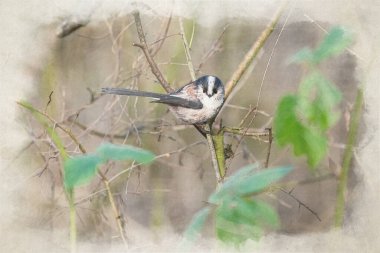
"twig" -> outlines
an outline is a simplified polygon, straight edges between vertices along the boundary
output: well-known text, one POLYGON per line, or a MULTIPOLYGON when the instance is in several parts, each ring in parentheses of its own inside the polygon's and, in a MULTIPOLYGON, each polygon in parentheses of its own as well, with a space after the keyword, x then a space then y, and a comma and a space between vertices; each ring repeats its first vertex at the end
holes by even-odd
POLYGON ((199 64, 197 69, 196 70, 196 74, 198 74, 206 61, 212 56, 220 49, 221 40, 226 30, 229 25, 230 24, 228 24, 223 27, 223 30, 216 40, 214 41, 209 49, 206 53, 202 58, 200 63, 199 64))
POLYGON ((260 36, 251 47, 249 51, 246 54, 243 60, 233 74, 231 78, 227 83, 225 87, 225 102, 241 78, 260 50, 261 49, 271 33, 272 33, 285 7, 286 3, 279 8, 272 19, 272 21, 267 25, 266 29, 262 32, 260 36))
POLYGON ((174 91, 174 89, 170 87, 170 86, 165 79, 162 74, 150 53, 147 45, 144 32, 142 26, 139 12, 135 11, 133 14, 135 21, 136 26, 139 39, 140 40, 140 44, 136 43, 133 43, 134 46, 141 48, 148 62, 152 72, 156 77, 160 83, 163 88, 169 93, 174 91))
MULTIPOLYGON (((281 7, 277 11, 271 21, 267 26, 255 43, 254 43, 237 69, 228 83, 227 82, 226 89, 225 100, 226 102, 228 97, 232 91, 236 86, 238 82, 242 77, 244 73, 248 68, 270 35, 273 31, 285 7, 289 3, 286 0, 281 7)), ((255 108, 254 114, 248 125, 248 129, 252 124, 256 116, 259 105, 261 94, 261 92, 265 78, 267 70, 277 44, 284 28, 290 15, 290 11, 285 22, 278 36, 267 63, 266 67, 260 87, 258 98, 255 108)), ((240 144, 244 137, 244 134, 238 142, 235 149, 235 153, 240 144)), ((228 166, 232 163, 232 159, 231 159, 228 166)))
POLYGON ((264 167, 267 168, 268 168, 269 164, 270 155, 271 151, 272 141, 273 141, 272 128, 268 128, 268 130, 267 128, 269 136, 268 139, 269 141, 267 154, 265 163, 264 167))
POLYGON ((246 114, 241 121, 239 125, 239 127, 242 127, 245 122, 250 114, 256 110, 256 108, 251 106, 250 104, 250 108, 246 114))
POLYGON ((259 132, 254 131, 250 128, 237 128, 223 126, 222 131, 229 133, 235 134, 237 135, 241 135, 255 137, 260 137, 269 136, 269 134, 267 131, 259 132))
MULTIPOLYGON (((220 143, 218 146, 218 150, 216 150, 214 139, 217 137, 213 135, 212 130, 212 125, 213 121, 211 120, 209 124, 206 124, 206 137, 211 155, 212 165, 215 171, 215 175, 217 180, 218 185, 222 183, 224 178, 225 171, 224 166, 225 161, 224 156, 224 143, 220 143)), ((190 52, 189 45, 187 41, 186 36, 183 25, 183 21, 181 17, 179 20, 182 37, 183 41, 184 49, 186 55, 189 71, 193 81, 195 81, 196 78, 193 64, 192 63, 190 52)), ((194 125, 198 131, 204 134, 198 126, 194 125)))
POLYGON ((193 64, 192 63, 190 52, 189 45, 187 41, 183 24, 183 19, 181 18, 179 18, 179 22, 180 28, 181 33, 185 51, 186 59, 187 59, 187 63, 192 80, 195 81, 196 79, 196 77, 193 64))
MULTIPOLYGON (((114 203, 114 201, 111 190, 109 186, 109 182, 105 176, 101 171, 98 171, 98 173, 101 177, 104 184, 105 184, 111 205, 112 209, 116 215, 117 213, 116 220, 119 230, 121 237, 125 245, 127 245, 127 243, 124 234, 124 230, 121 223, 119 216, 119 211, 114 203)), ((67 129, 57 122, 51 117, 47 114, 33 107, 29 108, 28 107, 27 105, 21 102, 16 102, 20 105, 29 109, 31 109, 31 108, 36 112, 47 118, 49 120, 57 127, 64 131, 78 146, 81 152, 85 154, 86 150, 83 146, 71 132, 71 131, 67 129)), ((74 200, 70 198, 72 197, 73 199, 73 192, 69 192, 68 200, 71 207, 75 207, 74 200)), ((73 219, 72 215, 76 215, 75 214, 75 210, 73 214, 73 212, 70 207, 70 216, 73 220, 71 221, 75 221, 75 216, 73 219)), ((74 236, 76 237, 76 230, 73 235, 69 235, 74 236)), ((72 226, 74 226, 73 223, 72 226)))
MULTIPOLYGON (((40 114, 46 118, 53 123, 53 125, 59 128, 69 136, 79 148, 82 153, 86 153, 86 151, 84 147, 83 146, 72 133, 72 132, 64 127, 60 124, 54 119, 49 115, 33 107, 32 110, 40 114)), ((21 106, 30 109, 27 105, 21 102, 16 102, 21 106)))
POLYGON ((303 206, 306 209, 316 217, 320 222, 322 221, 318 214, 307 205, 293 195, 292 192, 294 190, 292 190, 288 192, 281 188, 280 189, 281 191, 288 195, 292 198, 298 203, 299 207, 303 206))
POLYGON ((172 19, 172 14, 170 14, 170 16, 166 24, 165 29, 162 37, 161 35, 158 36, 163 38, 155 41, 160 43, 153 49, 151 53, 152 57, 153 57, 158 53, 162 46, 165 41, 165 40, 168 36, 167 37, 168 32, 172 19))

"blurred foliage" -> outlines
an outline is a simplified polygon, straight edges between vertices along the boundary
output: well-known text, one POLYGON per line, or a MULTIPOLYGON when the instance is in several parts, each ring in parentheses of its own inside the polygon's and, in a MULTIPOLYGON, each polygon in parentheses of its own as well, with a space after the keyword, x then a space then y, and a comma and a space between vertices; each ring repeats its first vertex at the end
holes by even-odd
MULTIPOLYGON (((249 239, 258 240, 263 234, 265 229, 269 228, 274 229, 279 227, 279 219, 277 213, 270 206, 263 202, 251 198, 250 195, 260 192, 266 188, 272 183, 282 178, 293 169, 290 167, 281 167, 257 171, 257 165, 253 164, 242 168, 236 173, 227 179, 220 188, 209 197, 208 202, 215 207, 215 223, 216 235, 218 239, 226 243, 231 243, 237 246, 249 239)), ((209 205, 199 211, 194 217, 184 234, 186 239, 190 240, 194 240, 201 230, 212 210, 209 205)))
POLYGON ((319 72, 317 65, 328 58, 340 53, 348 46, 352 39, 350 34, 340 27, 334 27, 326 36, 319 46, 315 50, 304 49, 295 54, 290 61, 306 64, 308 72, 300 84, 297 94, 284 96, 278 105, 275 116, 274 122, 275 140, 281 146, 292 144, 295 156, 306 155, 310 168, 315 168, 324 157, 327 151, 328 145, 327 130, 332 127, 339 117, 339 113, 334 110, 336 105, 340 102, 342 94, 339 90, 319 72))
POLYGON ((135 160, 140 163, 148 163, 152 162, 154 158, 154 154, 149 151, 131 146, 127 145, 117 145, 109 143, 104 143, 99 146, 95 153, 96 154, 88 154, 82 155, 67 159, 64 164, 64 184, 67 189, 71 189, 77 186, 82 185, 87 183, 96 175, 98 166, 105 163, 110 160, 116 161, 117 160, 135 160))

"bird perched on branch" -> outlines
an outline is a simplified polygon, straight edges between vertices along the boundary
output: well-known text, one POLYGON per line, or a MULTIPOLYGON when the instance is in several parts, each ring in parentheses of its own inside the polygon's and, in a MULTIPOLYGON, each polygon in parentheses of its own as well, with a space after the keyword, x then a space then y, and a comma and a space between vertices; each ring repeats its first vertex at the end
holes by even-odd
POLYGON ((215 76, 207 75, 201 77, 194 81, 189 83, 177 90, 171 93, 165 94, 118 88, 102 88, 102 93, 111 94, 133 96, 148 97, 154 99, 150 102, 157 103, 161 103, 169 105, 169 109, 174 113, 177 118, 187 123, 196 124, 205 123, 209 120, 214 117, 224 102, 224 87, 220 79, 215 76))

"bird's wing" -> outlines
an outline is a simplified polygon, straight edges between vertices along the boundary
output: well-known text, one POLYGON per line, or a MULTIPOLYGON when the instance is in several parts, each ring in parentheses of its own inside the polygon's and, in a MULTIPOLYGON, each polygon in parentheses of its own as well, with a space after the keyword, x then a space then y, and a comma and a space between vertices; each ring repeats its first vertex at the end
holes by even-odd
POLYGON ((198 100, 190 100, 180 97, 173 95, 162 95, 164 96, 160 98, 150 102, 157 103, 162 103, 167 104, 173 106, 178 106, 193 109, 201 109, 203 108, 203 104, 197 99, 198 100))

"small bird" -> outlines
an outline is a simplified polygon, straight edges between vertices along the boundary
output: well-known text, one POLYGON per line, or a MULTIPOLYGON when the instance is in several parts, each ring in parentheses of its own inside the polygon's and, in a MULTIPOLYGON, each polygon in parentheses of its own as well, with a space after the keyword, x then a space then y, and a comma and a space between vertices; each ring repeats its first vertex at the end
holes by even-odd
POLYGON ((118 88, 102 88, 102 93, 110 94, 145 97, 153 98, 153 103, 161 103, 169 105, 169 109, 173 112, 175 116, 186 123, 195 124, 200 124, 205 123, 213 117, 214 117, 224 102, 224 87, 221 81, 218 77, 210 75, 205 75, 191 82, 171 93, 165 94, 118 88))

